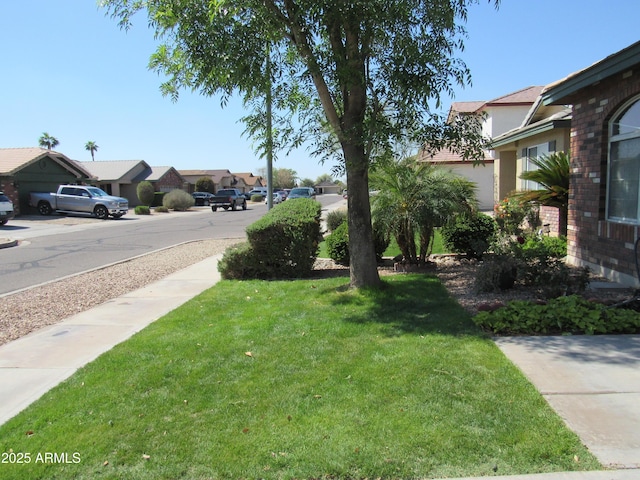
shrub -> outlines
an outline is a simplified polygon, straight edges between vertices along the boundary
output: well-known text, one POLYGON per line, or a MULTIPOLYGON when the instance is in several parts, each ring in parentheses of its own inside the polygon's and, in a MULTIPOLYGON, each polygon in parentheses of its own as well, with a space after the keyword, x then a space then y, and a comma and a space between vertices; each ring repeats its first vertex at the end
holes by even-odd
POLYGON ((601 334, 632 334, 640 332, 640 314, 634 310, 616 309, 610 309, 600 304, 588 301, 576 295, 555 298, 543 305, 525 301, 514 301, 491 312, 486 311, 477 313, 473 320, 478 326, 495 334, 601 334))
POLYGON ((140 205, 135 207, 134 211, 136 215, 150 215, 150 207, 145 205, 140 205))
POLYGON ((327 253, 332 260, 341 265, 349 265, 350 259, 348 242, 349 242, 347 222, 342 222, 326 239, 326 243, 327 253))
POLYGON ((496 292, 509 289, 513 287, 518 277, 518 262, 513 256, 507 255, 495 255, 484 261, 477 269, 475 281, 475 291, 479 293, 496 292))
POLYGON ((163 204, 166 208, 178 211, 186 211, 195 204, 194 198, 188 193, 183 190, 179 189, 174 189, 166 194, 163 198, 163 204))
POLYGON ((566 237, 549 237, 543 236, 541 237, 536 235, 534 236, 529 236, 521 246, 521 253, 524 258, 546 257, 553 258, 564 258, 567 254, 567 241, 566 237))
POLYGON ((490 216, 479 213, 468 217, 459 216, 454 222, 444 226, 442 229, 442 233, 445 244, 451 251, 458 253, 463 253, 470 258, 481 258, 491 244, 496 230, 496 223, 490 216))
POLYGON ((310 199, 299 199, 294 202, 285 202, 276 206, 260 219, 247 227, 248 244, 227 251, 219 265, 219 269, 224 279, 255 278, 296 278, 310 275, 318 253, 318 247, 320 239, 320 222, 321 206, 317 201, 310 199))
POLYGON ((136 186, 136 191, 138 198, 143 205, 147 206, 151 206, 154 200, 155 190, 152 184, 148 181, 142 181, 136 186))
POLYGON ((327 213, 326 218, 326 223, 328 231, 331 232, 335 231, 341 224, 347 222, 347 211, 343 209, 337 209, 331 211, 327 213))
POLYGON ((254 202, 260 203, 264 201, 264 196, 259 194, 253 194, 251 197, 251 201, 254 202))
POLYGON ((168 213, 169 211, 170 210, 166 207, 162 206, 159 206, 155 208, 155 212, 160 213, 168 213))
POLYGON ((214 193, 215 185, 213 181, 210 177, 200 177, 195 184, 195 191, 202 192, 214 193))

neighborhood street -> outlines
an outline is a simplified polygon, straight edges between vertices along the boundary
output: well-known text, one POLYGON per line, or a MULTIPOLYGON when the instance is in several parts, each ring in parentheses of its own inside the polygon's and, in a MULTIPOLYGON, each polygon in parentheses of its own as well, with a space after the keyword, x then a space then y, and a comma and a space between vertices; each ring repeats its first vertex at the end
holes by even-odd
MULTIPOLYGON (((185 242, 214 238, 242 238, 245 234, 245 228, 267 212, 266 204, 249 204, 247 211, 218 211, 214 213, 207 207, 194 207, 190 211, 154 214, 150 216, 137 216, 131 211, 120 220, 97 220, 92 218, 71 216, 25 217, 14 219, 0 230, 0 237, 20 240, 19 246, 0 249, 0 295, 96 268, 185 242)), ((340 195, 321 195, 316 198, 324 207, 344 200, 340 195)))

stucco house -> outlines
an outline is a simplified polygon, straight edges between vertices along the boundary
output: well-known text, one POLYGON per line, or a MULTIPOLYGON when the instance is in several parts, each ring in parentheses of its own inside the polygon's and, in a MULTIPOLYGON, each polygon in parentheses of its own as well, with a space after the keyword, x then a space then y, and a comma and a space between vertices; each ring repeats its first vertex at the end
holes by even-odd
POLYGON ((570 142, 571 170, 568 227, 568 260, 571 264, 586 266, 598 274, 627 285, 638 286, 635 246, 640 235, 640 41, 606 58, 547 87, 541 95, 543 106, 572 106, 570 142))
POLYGON ((130 206, 136 206, 140 203, 137 196, 137 187, 141 181, 150 181, 157 192, 168 192, 175 189, 183 189, 186 185, 185 179, 172 167, 153 167, 143 160, 119 160, 115 161, 98 161, 76 162, 88 171, 98 180, 94 183, 109 194, 128 198, 130 206))
MULTIPOLYGON (((569 153, 570 144, 571 108, 563 105, 544 105, 540 95, 520 126, 492 139, 492 146, 495 152, 494 168, 495 182, 494 194, 496 203, 505 198, 513 191, 531 190, 537 189, 538 185, 521 179, 520 175, 527 171, 535 170, 537 167, 532 163, 532 159, 557 152, 564 152, 569 153)), ((556 235, 559 231, 559 213, 557 209, 552 207, 540 207, 540 218, 543 225, 548 225, 550 232, 556 235)))
POLYGON ((179 170, 178 172, 188 183, 189 192, 194 193, 196 183, 199 179, 204 177, 209 178, 213 181, 215 191, 225 188, 242 188, 237 186, 239 182, 237 177, 227 169, 215 169, 211 170, 179 170))
POLYGON ((0 148, 0 188, 13 202, 16 215, 30 213, 29 192, 55 192, 59 184, 93 183, 95 177, 81 165, 58 152, 37 147, 32 148, 0 148))
MULTIPOLYGON (((489 101, 453 102, 448 113, 448 121, 453 121, 457 116, 472 115, 482 116, 481 122, 482 136, 488 139, 492 139, 521 125, 544 87, 540 86, 530 86, 489 101)), ((480 165, 474 167, 473 162, 463 160, 461 156, 449 150, 442 150, 432 155, 427 155, 425 151, 419 151, 418 160, 445 166, 477 184, 477 194, 481 210, 492 210, 496 202, 494 186, 496 176, 495 153, 492 149, 485 152, 485 156, 480 165)))
MULTIPOLYGON (((243 192, 248 192, 255 188, 260 187, 264 187, 263 181, 262 177, 255 176, 250 172, 244 172, 242 173, 234 173, 233 175, 237 178, 242 181, 243 185, 243 192)), ((233 188, 241 188, 237 186, 233 188)))

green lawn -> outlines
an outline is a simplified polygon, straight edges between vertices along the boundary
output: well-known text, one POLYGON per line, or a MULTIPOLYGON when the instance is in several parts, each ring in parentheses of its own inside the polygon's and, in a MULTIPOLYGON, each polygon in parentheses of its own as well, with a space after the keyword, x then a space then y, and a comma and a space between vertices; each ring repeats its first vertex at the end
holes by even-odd
POLYGON ((347 277, 320 280, 221 282, 96 360, 0 428, 2 451, 38 453, 77 452, 79 464, 31 463, 27 465, 0 464, 1 479, 82 479, 391 478, 401 479, 480 475, 512 474, 601 468, 528 382, 487 337, 478 332, 463 309, 451 299, 436 278, 419 275, 387 276, 382 290, 354 292, 345 288, 347 277))

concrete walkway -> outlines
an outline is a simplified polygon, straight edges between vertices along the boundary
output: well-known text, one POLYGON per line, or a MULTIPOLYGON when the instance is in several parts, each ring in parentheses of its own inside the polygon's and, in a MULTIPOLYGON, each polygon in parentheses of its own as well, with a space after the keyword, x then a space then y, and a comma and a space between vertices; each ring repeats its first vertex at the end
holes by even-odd
MULTIPOLYGON (((496 344, 522 371, 601 463, 612 470, 593 472, 575 472, 497 477, 507 480, 640 480, 640 335, 621 336, 510 337, 497 339, 496 344)), ((171 275, 160 281, 112 300, 0 347, 0 424, 7 421, 77 370, 111 348, 216 283, 220 279, 216 264, 221 256, 215 256, 171 275)))

